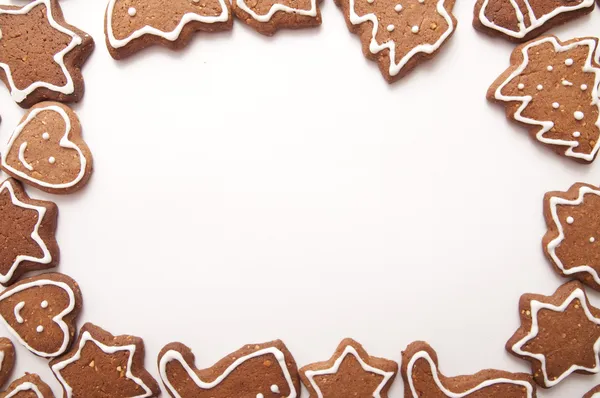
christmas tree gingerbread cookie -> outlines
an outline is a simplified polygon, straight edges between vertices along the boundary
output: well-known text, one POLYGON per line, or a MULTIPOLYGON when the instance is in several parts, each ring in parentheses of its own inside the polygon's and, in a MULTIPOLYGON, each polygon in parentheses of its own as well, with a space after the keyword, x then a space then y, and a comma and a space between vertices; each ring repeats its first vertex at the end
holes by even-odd
POLYGON ((285 28, 289 28, 293 29, 317 26, 321 24, 321 15, 317 0, 233 0, 233 11, 237 18, 248 25, 252 27, 260 33, 270 36, 274 34, 278 29, 285 28))
POLYGON ((456 28, 457 22, 451 11, 456 0, 336 0, 344 14, 349 30, 359 35, 362 43, 363 52, 366 57, 377 62, 382 74, 389 83, 398 80, 423 61, 434 56, 453 34, 456 28))
POLYGON ((528 128, 532 136, 541 143, 549 146, 556 152, 577 161, 590 162, 594 160, 600 147, 600 133, 598 87, 600 83, 600 68, 597 49, 598 42, 597 38, 579 38, 563 42, 553 36, 546 36, 521 45, 514 50, 511 59, 511 67, 507 70, 492 84, 487 94, 488 100, 503 104, 506 108, 507 117, 528 128))
POLYGON ((52 100, 64 102, 75 102, 80 100, 84 91, 83 77, 80 69, 93 50, 94 42, 91 36, 65 22, 58 0, 35 0, 23 6, 0 5, 0 77, 9 89, 14 100, 20 105, 27 108, 42 100, 52 100))
POLYGON ((26 375, 12 382, 6 391, 0 393, 0 398, 55 398, 55 397, 50 387, 44 382, 41 379, 37 374, 27 374, 26 375))

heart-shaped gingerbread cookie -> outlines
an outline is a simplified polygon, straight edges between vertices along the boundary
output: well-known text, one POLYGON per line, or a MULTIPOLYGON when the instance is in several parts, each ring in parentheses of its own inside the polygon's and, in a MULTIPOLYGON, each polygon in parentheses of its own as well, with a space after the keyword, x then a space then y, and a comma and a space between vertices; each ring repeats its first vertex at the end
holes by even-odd
POLYGON ((60 194, 69 193, 80 189, 87 183, 92 171, 92 156, 88 147, 81 137, 81 126, 78 118, 74 112, 66 105, 54 102, 44 102, 33 107, 25 116, 15 130, 2 154, 0 167, 8 174, 24 183, 48 192, 60 194))

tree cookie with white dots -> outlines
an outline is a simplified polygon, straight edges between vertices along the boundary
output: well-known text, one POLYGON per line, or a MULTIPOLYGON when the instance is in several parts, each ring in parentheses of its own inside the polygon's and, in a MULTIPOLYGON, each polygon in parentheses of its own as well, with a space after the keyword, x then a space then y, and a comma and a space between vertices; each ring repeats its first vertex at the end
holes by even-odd
POLYGON ((508 341, 506 345, 507 351, 520 358, 531 362, 533 378, 541 386, 547 388, 553 387, 575 372, 583 374, 597 374, 600 370, 599 356, 600 344, 600 310, 590 305, 582 284, 577 280, 562 285, 551 297, 537 294, 524 294, 519 300, 519 311, 521 326, 508 341))
POLYGON ((359 343, 351 339, 344 339, 339 345, 334 354, 328 361, 310 364, 300 369, 300 373, 302 381, 309 391, 309 398, 336 398, 359 397, 372 397, 387 398, 389 390, 397 374, 398 366, 396 362, 389 360, 370 356, 359 343))
POLYGON ((55 397, 51 389, 38 375, 26 373, 24 376, 12 382, 4 392, 0 392, 0 398, 55 398, 55 397))
POLYGON ((595 0, 521 0, 517 1, 511 0, 477 0, 474 10, 473 26, 479 31, 496 36, 501 36, 515 42, 524 42, 536 37, 554 27, 592 12, 595 6, 595 0))
POLYGON ((511 66, 494 82, 488 91, 487 99, 505 105, 507 117, 528 128, 531 135, 539 142, 548 146, 556 152, 577 161, 590 162, 594 160, 600 147, 600 134, 598 86, 600 82, 600 68, 597 49, 598 38, 578 38, 564 42, 553 36, 546 36, 518 46, 513 52, 510 60, 511 66))
POLYGON ((36 105, 26 114, 9 139, 7 146, 0 156, 0 168, 13 177, 25 183, 47 192, 61 194, 71 193, 80 189, 87 183, 92 172, 93 164, 92 154, 81 136, 81 126, 77 116, 68 106, 54 102, 45 102, 36 105))
POLYGON ((350 31, 360 36, 363 52, 366 57, 377 62, 382 74, 389 83, 398 80, 423 61, 434 56, 453 34, 456 28, 457 22, 452 12, 456 0, 335 0, 343 12, 350 31))
POLYGON ((269 343, 248 345, 222 359, 210 368, 199 370, 195 367, 195 357, 191 350, 186 346, 180 343, 171 343, 164 347, 159 354, 158 361, 159 374, 168 393, 174 398, 300 398, 300 382, 295 361, 283 342, 278 340, 269 343))
POLYGON ((271 37, 277 30, 283 28, 294 29, 318 26, 321 25, 321 14, 317 0, 233 0, 232 5, 233 12, 238 19, 250 26, 260 33, 271 37))
POLYGON ((213 32, 228 30, 232 28, 232 19, 230 2, 226 0, 173 0, 166 2, 162 0, 109 0, 105 18, 105 30, 106 42, 109 52, 114 59, 121 59, 127 57, 151 45, 158 44, 173 49, 180 49, 186 46, 196 31, 213 32))

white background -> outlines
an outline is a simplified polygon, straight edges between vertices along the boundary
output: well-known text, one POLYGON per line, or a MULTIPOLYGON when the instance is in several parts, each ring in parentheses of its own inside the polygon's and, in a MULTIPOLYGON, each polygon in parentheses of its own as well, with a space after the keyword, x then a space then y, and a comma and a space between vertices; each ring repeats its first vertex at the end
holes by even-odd
MULTIPOLYGON (((550 294, 565 280, 555 275, 540 249, 543 234, 542 197, 547 190, 565 190, 577 180, 596 184, 600 160, 588 167, 562 158, 532 140, 524 129, 507 121, 502 107, 485 101, 487 88, 507 66, 513 44, 479 34, 471 27, 473 0, 458 1, 454 12, 460 23, 455 35, 436 58, 393 85, 386 84, 375 64, 363 58, 358 38, 348 32, 341 11, 329 0, 322 5, 323 27, 295 32, 281 31, 273 38, 266 38, 237 22, 232 32, 214 34, 198 33, 183 52, 152 48, 124 61, 113 61, 105 47, 103 29, 105 1, 66 0, 61 2, 68 21, 93 35, 97 48, 84 69, 86 94, 76 108, 95 159, 95 173, 84 191, 64 198, 29 189, 31 196, 54 200, 60 208, 58 237, 62 259, 59 270, 74 277, 81 285, 86 305, 80 321, 91 321, 116 334, 134 334, 146 339, 146 365, 156 377, 156 358, 161 347, 172 341, 184 342, 195 351, 198 367, 207 367, 244 344, 283 338, 300 366, 330 357, 342 337, 354 337, 372 354, 398 360, 401 352, 413 340, 427 340, 439 354, 441 370, 448 376, 471 373, 487 367, 529 372, 528 363, 509 356, 503 346, 519 325, 517 302, 524 292, 550 294)), ((0 93, 0 141, 5 142, 24 113, 3 89, 0 93)), ((553 32, 563 39, 600 33, 600 9, 553 32)), ((57 392, 61 390, 45 362, 19 347, 15 377, 26 371, 39 373, 57 392)), ((541 397, 579 397, 600 379, 576 374, 541 397)), ((389 396, 401 398, 403 389, 399 376, 389 396)), ((591 302, 600 305, 600 295, 591 292, 591 302)))

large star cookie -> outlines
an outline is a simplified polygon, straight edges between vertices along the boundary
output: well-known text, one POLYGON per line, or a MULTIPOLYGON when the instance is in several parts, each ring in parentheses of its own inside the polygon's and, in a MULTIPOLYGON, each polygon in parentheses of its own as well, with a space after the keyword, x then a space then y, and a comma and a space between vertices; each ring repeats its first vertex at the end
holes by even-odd
POLYGON ((85 91, 80 68, 94 49, 94 41, 88 34, 66 23, 57 0, 36 0, 24 6, 0 5, 0 77, 8 87, 13 98, 20 106, 27 107, 44 100, 54 100, 64 102, 79 101, 85 91))
POLYGON ((270 36, 274 34, 278 29, 285 28, 290 28, 294 29, 317 26, 321 24, 321 15, 317 0, 233 0, 233 11, 237 18, 255 29, 261 33, 270 36))

